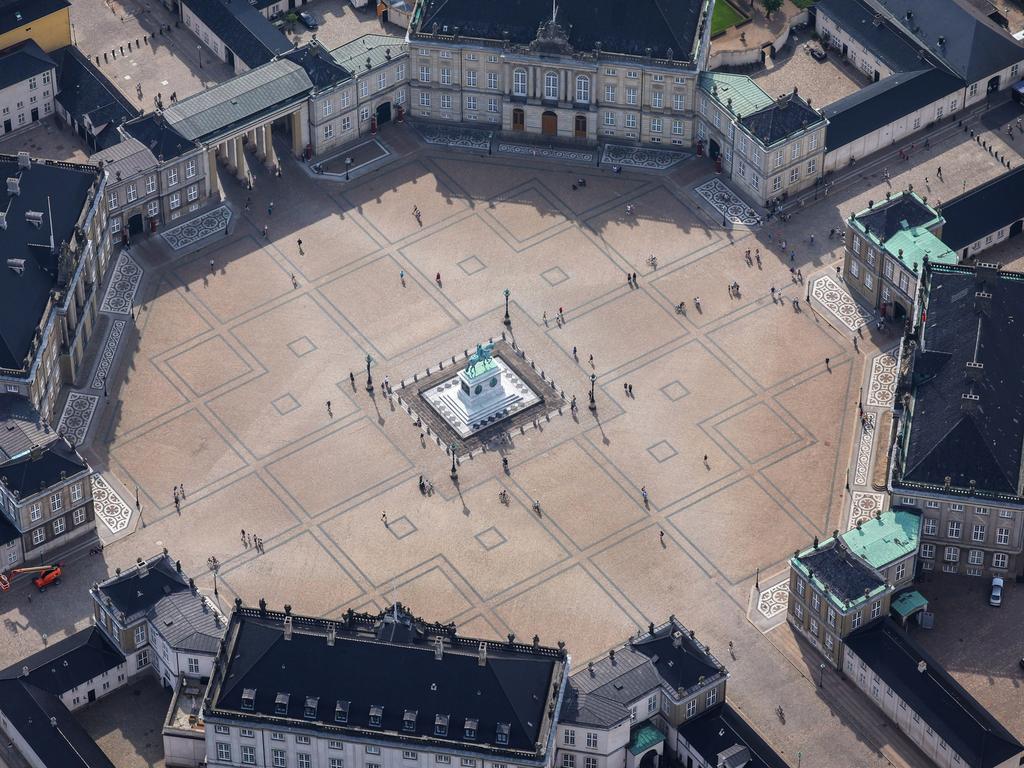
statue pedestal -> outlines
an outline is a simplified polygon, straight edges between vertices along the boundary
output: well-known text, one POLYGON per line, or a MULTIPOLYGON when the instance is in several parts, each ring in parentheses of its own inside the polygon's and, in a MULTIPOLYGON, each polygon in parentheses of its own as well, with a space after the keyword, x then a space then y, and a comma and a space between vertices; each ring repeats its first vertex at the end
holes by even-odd
POLYGON ((540 401, 540 397, 498 358, 489 357, 475 362, 449 379, 424 392, 423 397, 439 416, 463 438, 492 425, 540 401))

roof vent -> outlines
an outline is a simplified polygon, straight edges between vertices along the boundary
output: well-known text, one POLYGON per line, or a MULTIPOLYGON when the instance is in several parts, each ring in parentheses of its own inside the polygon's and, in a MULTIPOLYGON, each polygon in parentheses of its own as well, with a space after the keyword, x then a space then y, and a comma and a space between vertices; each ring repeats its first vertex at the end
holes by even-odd
POLYGON ((30 673, 30 668, 27 666, 23 666, 22 669, 22 676, 24 677, 28 677, 30 673))
POLYGON ((42 212, 29 210, 25 212, 25 217, 26 221, 32 224, 38 229, 41 225, 43 216, 42 212))
POLYGON ((937 40, 939 46, 944 46, 945 44, 945 37, 943 36, 939 36, 937 40))
POLYGON ((442 637, 438 636, 439 637, 435 637, 434 644, 434 658, 439 661, 443 659, 444 649, 444 643, 442 637))
POLYGON ((20 195, 20 182, 19 178, 15 177, 7 177, 7 190, 8 194, 13 195, 20 195))
POLYGON ((479 642, 478 657, 478 665, 482 667, 486 666, 487 658, 487 643, 483 641, 479 642))
POLYGON ((49 721, 51 726, 52 727, 56 728, 57 726, 57 721, 56 717, 50 717, 49 721))
POLYGON ((18 160, 18 168, 29 169, 31 166, 31 161, 30 154, 26 151, 19 151, 17 156, 18 160))
POLYGON ((286 616, 284 620, 283 628, 283 635, 285 640, 292 640, 292 616, 286 616))
MULTIPOLYGON (((23 259, 18 259, 12 258, 7 260, 7 266, 16 274, 20 276, 24 272, 25 260, 23 259)), ((3 227, 5 230, 6 226, 3 227)))
POLYGON ((679 648, 682 646, 683 634, 680 630, 675 630, 672 634, 674 648, 679 648))
POLYGON ((143 561, 138 564, 138 577, 141 579, 149 575, 148 567, 147 563, 143 561))
POLYGON ((927 668, 927 664, 924 660, 918 661, 917 671, 922 674, 926 672, 927 668))

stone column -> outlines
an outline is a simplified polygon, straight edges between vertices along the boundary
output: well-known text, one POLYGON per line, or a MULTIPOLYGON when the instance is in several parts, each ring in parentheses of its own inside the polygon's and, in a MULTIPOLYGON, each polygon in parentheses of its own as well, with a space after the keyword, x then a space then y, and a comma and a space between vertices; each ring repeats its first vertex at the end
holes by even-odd
POLYGON ((243 137, 239 136, 234 139, 236 160, 236 177, 243 182, 247 182, 248 178, 248 167, 244 151, 243 137))
POLYGON ((233 140, 229 139, 224 143, 225 151, 225 159, 228 166, 233 172, 237 166, 237 161, 235 157, 235 144, 233 140))
POLYGON ((272 128, 271 123, 267 123, 262 126, 264 134, 265 157, 264 162, 268 169, 274 170, 277 165, 277 158, 273 143, 272 128))
POLYGON ((264 138, 263 125, 254 128, 255 144, 255 151, 258 160, 263 161, 266 155, 264 138))
POLYGON ((305 149, 306 144, 305 135, 306 114, 303 103, 302 108, 291 114, 292 151, 294 156, 301 156, 305 149))
POLYGON ((216 146, 207 148, 208 178, 208 194, 211 199, 219 200, 221 195, 217 164, 216 146))

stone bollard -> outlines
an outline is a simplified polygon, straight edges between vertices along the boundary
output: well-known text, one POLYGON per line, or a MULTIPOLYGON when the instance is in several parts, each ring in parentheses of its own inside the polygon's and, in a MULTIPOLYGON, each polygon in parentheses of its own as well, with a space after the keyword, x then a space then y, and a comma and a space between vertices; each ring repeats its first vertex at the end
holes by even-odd
POLYGON ((418 380, 418 374, 414 373, 414 382, 418 380))
POLYGON ((428 436, 429 434, 430 436, 431 432, 429 425, 428 425, 425 427, 425 431, 428 436))
POLYGON ((443 370, 443 361, 439 361, 439 370, 443 370))
POLYGON ((532 369, 536 371, 536 367, 534 361, 531 360, 530 363, 532 369))
POLYGON ((464 357, 467 358, 468 358, 469 354, 467 349, 466 351, 464 348, 464 357))
POLYGON ((428 366, 426 370, 426 375, 429 376, 430 374, 430 367, 428 366))
POLYGON ((503 341, 507 340, 506 339, 506 333, 503 331, 501 335, 503 341))
POLYGON ((452 364, 455 364, 456 361, 455 356, 452 356, 451 359, 452 364))

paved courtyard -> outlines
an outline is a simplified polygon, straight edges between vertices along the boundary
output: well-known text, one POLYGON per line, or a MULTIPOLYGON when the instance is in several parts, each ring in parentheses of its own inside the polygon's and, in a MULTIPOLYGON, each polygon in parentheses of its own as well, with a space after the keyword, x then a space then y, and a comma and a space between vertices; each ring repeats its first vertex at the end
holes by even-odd
MULTIPOLYGON (((87 586, 105 574, 167 546, 204 588, 213 590, 206 558, 219 558, 219 599, 226 610, 234 596, 325 616, 402 601, 420 615, 456 623, 466 635, 566 640, 576 667, 646 624, 675 613, 721 656, 734 641, 730 697, 787 757, 821 765, 840 753, 854 766, 885 765, 886 733, 820 696, 804 665, 794 663, 762 629, 782 621, 775 600, 789 554, 812 539, 849 524, 844 488, 865 361, 893 345, 865 337, 858 349, 813 311, 792 308, 806 293, 764 231, 729 225, 694 190, 709 179, 709 165, 691 157, 666 175, 557 165, 523 158, 475 157, 420 143, 408 128, 393 127, 381 135, 396 160, 347 184, 311 178, 289 165, 285 181, 259 177, 248 212, 235 186, 229 234, 200 249, 171 250, 161 237, 134 246, 132 256, 145 276, 106 296, 111 320, 134 301, 138 319, 122 329, 121 351, 102 371, 111 393, 86 427, 93 465, 129 498, 138 490, 143 524, 96 556, 76 561, 60 587, 30 601, 24 588, 5 597, 1 613, 8 635, 0 667, 88 622, 87 586), (596 374, 597 414, 563 408, 495 449, 461 457, 456 484, 448 478, 450 459, 379 386, 386 375, 395 386, 504 331, 502 289, 511 290, 512 339, 567 397, 585 403, 592 373, 596 374), (240 529, 264 539, 265 555, 241 544, 240 529), (374 393, 364 389, 366 354, 373 359, 374 393), (761 268, 744 263, 747 247, 763 250, 761 268), (182 483, 187 497, 176 511, 171 488, 182 483), (420 475, 435 484, 432 496, 417 490, 420 475), (512 497, 508 508, 497 501, 502 488, 512 497), (773 714, 785 702, 785 726, 773 714), (735 279, 739 295, 721 292, 735 279)), ((868 176, 785 227, 794 243, 880 191, 868 176)), ((813 252, 798 254, 805 275, 838 257, 823 236, 813 252)))

